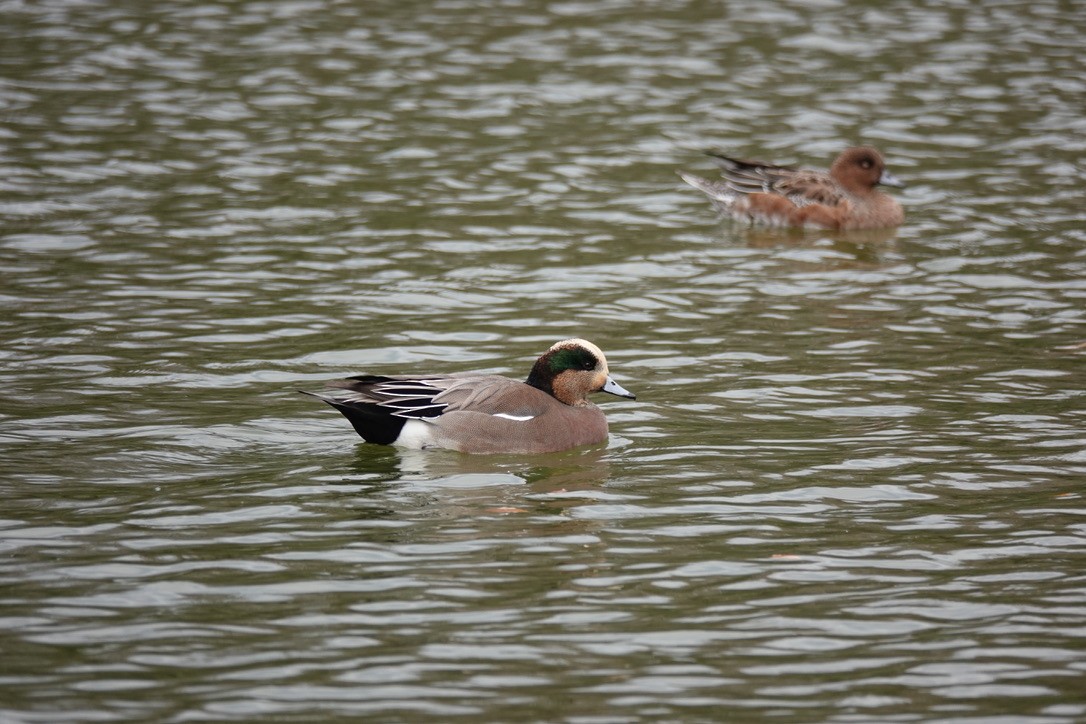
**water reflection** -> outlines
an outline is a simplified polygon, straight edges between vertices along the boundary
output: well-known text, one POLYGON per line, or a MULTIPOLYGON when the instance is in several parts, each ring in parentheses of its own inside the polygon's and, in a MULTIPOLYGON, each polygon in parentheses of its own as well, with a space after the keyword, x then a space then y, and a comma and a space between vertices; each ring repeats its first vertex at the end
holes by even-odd
POLYGON ((471 517, 497 515, 559 515, 576 506, 616 495, 606 491, 605 486, 611 475, 611 453, 606 446, 596 446, 554 454, 534 456, 469 455, 446 451, 403 450, 385 446, 358 444, 353 465, 354 471, 340 483, 351 486, 363 484, 371 499, 425 499, 433 515, 445 515, 452 509, 468 523, 471 517))
MULTIPOLYGON (((771 229, 741 226, 735 229, 729 228, 720 241, 727 243, 744 243, 750 248, 776 250, 793 250, 793 254, 787 257, 779 254, 780 259, 787 258, 827 269, 851 268, 856 269, 883 267, 901 262, 903 258, 897 246, 897 229, 886 229, 830 232, 822 230, 798 229, 771 229)), ((721 225, 731 225, 735 222, 721 221, 721 225)))
POLYGON ((0 300, 0 444, 2 448, 0 720, 47 722, 264 719, 425 720, 720 719, 849 721, 1007 719, 1058 724, 1086 719, 1081 693, 1083 478, 1081 122, 1083 14, 1070 3, 676 3, 663 8, 617 3, 446 3, 317 2, 281 4, 5 3, 0 31, 0 300), (609 445, 530 460, 408 453, 362 444, 292 390, 357 370, 426 367, 520 374, 544 345, 574 335, 596 340, 639 402, 609 409, 609 445), (821 158, 861 141, 882 147, 909 184, 904 227, 866 235, 768 231, 723 223, 673 175, 701 146, 763 149, 767 157, 821 158))

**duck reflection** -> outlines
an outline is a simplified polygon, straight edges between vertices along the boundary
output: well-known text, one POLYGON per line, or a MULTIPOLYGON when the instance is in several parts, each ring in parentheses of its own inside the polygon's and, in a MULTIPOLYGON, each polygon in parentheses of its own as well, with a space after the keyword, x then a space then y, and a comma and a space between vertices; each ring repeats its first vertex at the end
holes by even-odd
POLYGON ((468 455, 451 451, 405 449, 389 446, 376 446, 359 444, 356 448, 353 468, 372 480, 375 473, 388 483, 409 481, 425 483, 430 485, 468 488, 473 487, 486 487, 490 478, 509 478, 509 482, 527 483, 537 487, 563 487, 563 481, 585 478, 594 482, 606 476, 607 446, 594 446, 555 453, 535 455, 468 455))
POLYGON ((854 263, 865 266, 881 266, 888 263, 890 255, 896 251, 897 228, 842 231, 832 231, 798 228, 776 229, 757 227, 739 229, 735 236, 750 248, 826 248, 839 254, 840 265, 854 263))
POLYGON ((442 450, 421 451, 361 444, 357 446, 350 483, 363 482, 375 489, 395 495, 428 494, 460 505, 473 500, 481 506, 480 512, 522 512, 561 509, 596 499, 594 495, 579 497, 574 493, 596 491, 605 484, 610 474, 609 452, 607 446, 596 446, 543 455, 468 455, 442 450))

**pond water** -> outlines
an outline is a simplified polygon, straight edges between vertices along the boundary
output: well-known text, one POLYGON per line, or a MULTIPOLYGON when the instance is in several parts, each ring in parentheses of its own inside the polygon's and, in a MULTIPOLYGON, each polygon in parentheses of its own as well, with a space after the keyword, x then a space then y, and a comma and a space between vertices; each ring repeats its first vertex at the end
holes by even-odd
POLYGON ((1086 60, 1086 13, 1066 2, 536 2, 90 2, 0 2, 0 456, 0 722, 483 721, 1077 722, 1086 719, 1086 376, 1086 60), (550 343, 576 335, 605 349, 614 375, 638 400, 599 399, 612 425, 607 445, 534 458, 410 452, 363 444, 335 411, 296 393, 345 374, 485 370, 521 377, 550 343), (712 172, 702 149, 820 167, 853 143, 875 144, 909 189, 894 192, 908 214, 901 229, 857 235, 752 230, 721 219, 674 171, 712 172))

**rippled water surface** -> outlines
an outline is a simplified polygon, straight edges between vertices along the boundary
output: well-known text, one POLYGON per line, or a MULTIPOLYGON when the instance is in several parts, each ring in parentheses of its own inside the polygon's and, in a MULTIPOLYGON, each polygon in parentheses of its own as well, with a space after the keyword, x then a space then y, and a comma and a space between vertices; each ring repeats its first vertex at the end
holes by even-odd
POLYGON ((1076 722, 1086 720, 1086 374, 1086 119, 1086 15, 1072 2, 466 2, 113 3, 0 1, 0 496, 0 718, 3 722, 384 721, 812 721, 1076 722), (613 432, 608 445, 533 458, 418 453, 362 444, 336 412, 294 392, 351 372, 490 370, 521 378, 544 348, 569 335, 590 338, 607 351, 613 374, 638 400, 601 399, 613 432), (905 226, 856 236, 750 230, 722 220, 674 171, 712 172, 703 147, 782 162, 824 166, 846 144, 875 144, 904 181, 905 226))

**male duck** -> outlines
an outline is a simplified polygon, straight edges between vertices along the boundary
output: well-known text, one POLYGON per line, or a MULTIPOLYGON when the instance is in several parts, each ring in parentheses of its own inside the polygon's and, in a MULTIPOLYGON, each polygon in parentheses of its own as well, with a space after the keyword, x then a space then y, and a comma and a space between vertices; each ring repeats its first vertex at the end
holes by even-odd
POLYGON ((431 375, 357 376, 329 383, 331 390, 313 394, 341 412, 365 441, 414 448, 444 448, 470 453, 548 453, 601 442, 607 439, 608 427, 604 413, 586 397, 597 390, 635 400, 635 396, 617 384, 610 376, 605 356, 597 346, 583 339, 568 339, 554 344, 535 363, 525 383, 501 376, 477 373, 431 375))
POLYGON ((899 226, 904 220, 903 208, 894 198, 877 189, 878 185, 904 187, 903 183, 886 170, 882 155, 872 147, 862 146, 845 149, 835 160, 828 172, 738 160, 713 151, 707 152, 722 168, 723 181, 708 180, 685 172, 678 172, 684 181, 707 194, 720 211, 736 219, 752 223, 786 227, 812 227, 843 230, 872 229, 899 226))

